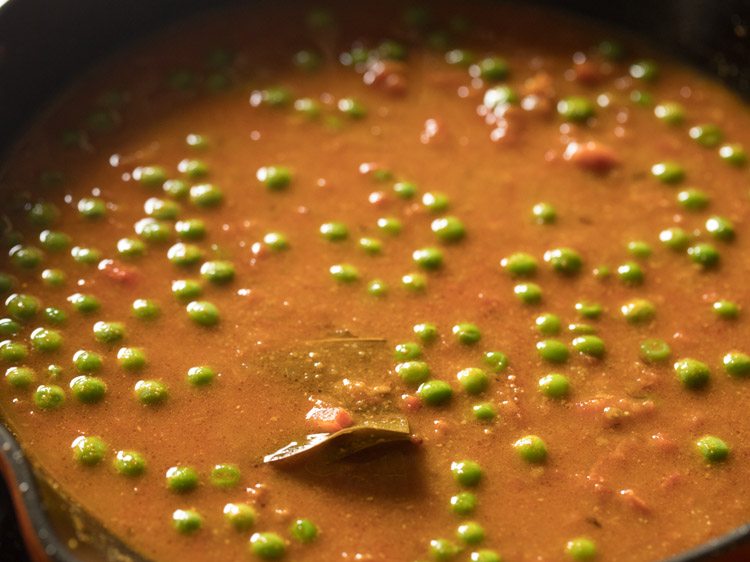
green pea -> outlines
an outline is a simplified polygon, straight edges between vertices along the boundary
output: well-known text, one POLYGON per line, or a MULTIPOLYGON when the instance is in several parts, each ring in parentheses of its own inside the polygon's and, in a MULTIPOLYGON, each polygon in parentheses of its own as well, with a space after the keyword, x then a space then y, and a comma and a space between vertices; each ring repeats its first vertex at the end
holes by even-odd
POLYGON ((206 327, 210 327, 218 324, 220 317, 218 308, 213 304, 207 301, 192 301, 187 305, 186 310, 189 318, 198 325, 206 327))
POLYGON ((308 519, 296 519, 291 525, 289 531, 293 538, 302 543, 309 543, 315 540, 318 535, 318 528, 313 522, 308 519))
POLYGON ((59 209, 54 204, 46 202, 40 202, 34 204, 29 210, 27 214, 27 219, 31 225, 41 228, 48 228, 58 221, 60 214, 59 209))
POLYGON ((403 227, 402 222, 398 219, 394 217, 382 217, 377 219, 376 223, 378 228, 383 232, 389 235, 394 236, 398 235, 402 231, 403 227))
POLYGON ((134 392, 136 399, 144 405, 153 406, 163 404, 168 398, 169 393, 167 387, 163 382, 155 380, 140 380, 135 385, 134 392))
POLYGON ((709 269, 717 266, 720 260, 720 254, 712 244, 708 243, 698 243, 688 248, 687 252, 692 261, 704 269, 709 269))
POLYGON ((250 548, 253 554, 265 560, 276 559, 281 558, 285 553, 286 549, 286 545, 284 541, 278 534, 271 532, 255 532, 250 538, 250 548))
POLYGON ((12 263, 17 267, 24 269, 33 269, 39 266, 42 262, 44 257, 42 252, 38 248, 31 246, 24 246, 19 244, 10 248, 9 256, 12 263))
POLYGON ((65 233, 48 230, 43 230, 39 236, 39 241, 46 250, 52 252, 60 252, 68 248, 71 243, 71 237, 65 233))
POLYGON ((505 59, 497 56, 491 56, 483 59, 476 64, 470 67, 470 73, 473 77, 482 79, 488 82, 494 82, 503 80, 509 75, 509 65, 505 59))
POLYGON ((337 264, 333 265, 329 268, 329 272, 332 278, 336 281, 346 284, 352 283, 356 281, 360 278, 359 270, 353 265, 344 263, 345 264, 337 264))
POLYGON ((470 553, 470 562, 503 562, 502 558, 496 551, 487 549, 481 549, 481 550, 470 553))
POLYGON ((708 463, 715 463, 725 461, 728 457, 730 453, 730 448, 725 441, 715 436, 707 435, 700 438, 694 443, 697 450, 708 463))
POLYGON ((556 339, 548 339, 537 342, 536 348, 541 358, 546 361, 552 363, 564 363, 569 358, 569 351, 565 344, 556 339))
POLYGON ((376 238, 359 238, 359 247, 363 250, 368 254, 372 255, 379 254, 383 249, 383 243, 376 238))
POLYGON ((651 256, 652 252, 652 248, 648 243, 644 241, 637 241, 630 241, 627 245, 627 250, 633 257, 641 259, 645 259, 651 256))
POLYGON ((21 325, 16 321, 10 318, 2 318, 0 321, 0 337, 5 336, 13 336, 18 334, 21 330, 21 325))
POLYGON ((214 369, 208 366, 196 366, 189 369, 187 373, 187 380, 192 386, 199 387, 206 386, 212 383, 216 375, 214 369))
POLYGON ((71 380, 69 386, 74 397, 81 402, 87 404, 97 403, 101 401, 106 393, 107 389, 106 383, 101 378, 85 375, 79 375, 71 380))
POLYGON ((76 246, 71 249, 71 256, 75 262, 87 265, 93 265, 101 261, 102 255, 98 249, 76 246))
POLYGON ((12 366, 7 369, 5 373, 5 378, 9 385, 16 388, 28 388, 37 379, 33 369, 26 367, 12 366))
POLYGON ((293 95, 286 89, 282 87, 274 87, 259 91, 257 90, 252 92, 250 100, 251 105, 255 107, 262 105, 266 105, 272 107, 283 107, 289 105, 293 95))
POLYGON ((199 477, 197 472, 194 468, 187 466, 173 466, 168 469, 166 473, 166 485, 169 490, 174 492, 181 493, 193 490, 199 485, 199 477))
POLYGON ((564 275, 574 275, 579 272, 583 264, 583 260, 576 251, 569 248, 556 248, 545 252, 544 257, 544 261, 548 263, 553 270, 564 275))
POLYGON ((302 50, 294 54, 293 63, 299 68, 307 72, 312 72, 318 69, 322 62, 321 55, 313 51, 307 50, 302 50))
POLYGON ((397 364, 395 368, 396 373, 401 379, 405 383, 409 385, 418 385, 427 381, 430 375, 430 369, 426 362, 413 360, 397 364))
POLYGON ((656 363, 666 361, 671 356, 671 348, 665 341, 658 339, 646 339, 640 345, 640 355, 643 360, 648 363, 656 363))
POLYGON ((11 291, 15 284, 14 279, 9 275, 4 273, 0 273, 0 294, 5 294, 11 291))
POLYGON ((569 393, 570 385, 568 378, 560 374, 552 373, 540 378, 538 382, 539 390, 545 397, 557 399, 566 397, 569 393))
POLYGON ((213 486, 220 488, 230 488, 238 485, 241 478, 241 473, 238 466, 233 464, 218 464, 213 466, 210 475, 210 481, 213 486))
POLYGON ((33 395, 33 399, 36 406, 43 410, 51 410, 56 409, 62 406, 65 400, 65 394, 63 389, 56 385, 44 384, 38 386, 33 395))
POLYGON ((531 464, 542 464, 547 458, 548 454, 545 442, 539 437, 535 435, 527 435, 517 440, 513 443, 513 447, 521 458, 525 461, 531 464))
POLYGON ((94 336, 97 341, 101 343, 110 344, 119 341, 125 337, 125 328, 123 324, 119 322, 111 322, 99 321, 94 324, 93 329, 94 336))
POLYGON ((269 166, 264 166, 258 169, 256 173, 257 179, 266 186, 267 189, 271 191, 278 191, 290 186, 292 179, 292 172, 288 167, 277 165, 273 165, 269 166))
POLYGON ((710 370, 706 364, 697 360, 689 358, 680 359, 674 363, 674 370, 677 378, 687 389, 699 389, 707 385, 710 379, 710 370))
POLYGON ((689 188, 679 192, 677 195, 677 201, 681 206, 690 211, 700 211, 706 208, 710 203, 710 196, 703 191, 695 188, 689 188))
POLYGON ((545 313, 538 316, 535 320, 535 325, 538 331, 543 335, 547 335, 547 336, 559 334, 561 329, 561 321, 558 315, 550 313, 545 313))
POLYGON ((383 280, 379 279, 375 279, 367 283, 367 292, 371 295, 377 297, 382 297, 386 295, 388 291, 388 286, 383 280))
POLYGON ((168 223, 149 217, 137 221, 134 226, 134 231, 142 238, 148 242, 153 243, 163 243, 168 241, 171 236, 171 229, 168 223))
POLYGON ((640 90, 632 90, 629 97, 631 101, 638 105, 647 107, 653 105, 653 96, 648 92, 640 90))
POLYGON ((495 372, 502 372, 507 368, 509 361, 507 355, 500 351, 488 351, 483 354, 484 363, 490 367, 495 372))
POLYGON ((58 331, 44 328, 36 328, 30 335, 30 341, 33 348, 38 351, 47 352, 52 352, 58 350, 61 346, 63 342, 62 336, 58 331))
POLYGON ((438 213, 446 211, 450 205, 449 198, 445 194, 438 192, 427 192, 422 197, 422 204, 427 210, 433 213, 438 213))
POLYGON ((288 249, 290 245, 287 238, 283 233, 277 232, 270 232, 265 234, 263 238, 263 242, 272 250, 278 252, 288 249))
POLYGON ((566 120, 580 123, 586 121, 595 115, 595 107, 592 102, 585 98, 577 96, 564 98, 558 102, 557 107, 558 114, 566 120))
POLYGON ((660 120, 670 125, 679 125, 685 120, 685 109, 681 104, 674 102, 664 102, 657 105, 654 109, 654 115, 660 120))
POLYGON ((638 324, 650 322, 654 317, 656 313, 656 309, 652 302, 645 299, 634 299, 621 306, 621 312, 627 321, 634 324, 638 324))
POLYGON ((73 452, 73 457, 76 462, 84 466, 94 466, 102 462, 107 452, 108 448, 105 442, 99 436, 79 436, 71 443, 71 448, 73 452))
POLYGON ((630 286, 634 286, 642 284, 644 279, 644 273, 640 266, 634 262, 627 262, 617 267, 618 278, 625 284, 630 286))
POLYGON ((160 315, 160 307, 156 302, 152 300, 139 298, 134 301, 132 305, 132 312, 134 317, 141 320, 152 320, 158 318, 160 315))
POLYGON ((501 267, 513 277, 529 277, 534 275, 537 271, 538 263, 534 257, 524 252, 518 252, 502 259, 500 263, 501 267))
POLYGON ((459 461, 455 461, 451 463, 451 472, 455 481, 460 485, 464 487, 474 487, 479 484, 483 476, 483 472, 480 466, 477 462, 470 460, 463 460, 459 461))
POLYGON ((160 166, 150 165, 152 166, 145 166, 137 167, 133 172, 133 179, 134 179, 143 185, 149 187, 156 187, 162 185, 167 178, 166 170, 160 166))
POLYGON ((409 291, 415 293, 420 293, 425 291, 427 284, 427 280, 425 276, 420 273, 410 273, 402 276, 401 281, 402 286, 409 291))
POLYGON ((691 139, 695 140, 699 144, 705 147, 717 147, 723 140, 724 136, 722 131, 716 124, 700 124, 690 128, 688 132, 691 139))
POLYGON ((603 311, 603 306, 597 303, 581 302, 577 302, 574 306, 575 310, 584 318, 595 319, 600 317, 603 311))
POLYGON ((103 360, 101 355, 87 350, 78 350, 73 356, 73 364, 79 373, 91 373, 99 371, 103 365, 103 360))
POLYGON ((209 141, 204 135, 195 133, 191 133, 186 136, 185 140, 186 144, 192 148, 197 149, 206 149, 209 145, 209 141))
POLYGON ((124 369, 128 371, 134 372, 142 370, 147 364, 146 355, 142 348, 128 347, 123 347, 118 350, 117 357, 119 365, 124 369))
POLYGON ((55 364, 50 364, 47 368, 47 374, 51 380, 56 380, 60 379, 64 372, 64 370, 62 366, 55 364))
POLYGON ((434 324, 426 322, 422 322, 414 325, 413 330, 414 334, 423 342, 428 343, 435 341, 438 337, 439 333, 437 328, 434 324))
POLYGON ((457 378, 460 384, 466 393, 474 395, 479 394, 485 391, 489 385, 489 378, 483 369, 475 368, 467 368, 457 372, 457 378))
POLYGON ((735 350, 724 355, 722 362, 726 373, 735 377, 747 377, 750 373, 750 355, 735 350))
POLYGON ((236 531, 241 532, 247 531, 254 525, 256 518, 256 513, 253 507, 246 503, 227 503, 223 509, 224 518, 236 531))
POLYGON ((206 227, 204 222, 200 219, 188 219, 175 222, 175 231, 180 239, 194 241, 203 239, 206 234, 206 227))
POLYGON ((117 241, 116 248, 119 255, 120 256, 125 259, 132 259, 142 257, 146 251, 146 246, 141 240, 129 238, 123 238, 117 241))
POLYGON ((213 208, 218 206, 223 202, 224 196, 222 191, 216 186, 212 184, 200 184, 191 186, 189 193, 189 199, 192 204, 200 208, 213 208))
POLYGON ((430 247, 420 249, 413 251, 412 258, 415 264, 424 269, 429 270, 435 270, 440 268, 443 263, 443 252, 437 248, 430 247))
POLYGON ((400 181, 393 185, 393 190, 396 195, 402 199, 410 199, 414 197, 418 191, 417 186, 413 183, 404 181, 400 181))
POLYGON ((232 263, 228 261, 218 260, 205 262, 201 267, 200 272, 202 277, 208 281, 217 284, 226 284, 232 281, 235 276, 235 269, 232 263))
POLYGON ((146 462, 144 457, 138 452, 131 450, 121 450, 117 452, 113 461, 113 467, 118 474, 129 477, 136 477, 142 475, 146 469, 146 462))
POLYGON ((24 344, 7 340, 0 342, 0 359, 8 363, 18 363, 25 360, 28 355, 28 348, 24 344))
POLYGON ((422 355, 422 348, 418 343, 412 342, 405 342, 397 344, 394 348, 394 356, 397 360, 406 361, 420 358, 422 355))
POLYGON ((451 387, 447 382, 439 380, 429 380, 421 384, 417 390, 418 397, 426 404, 432 406, 439 406, 445 404, 451 399, 453 392, 451 387))
POLYGON ((196 533, 201 529, 203 522, 201 515, 196 511, 192 509, 176 509, 172 515, 172 524, 174 528, 178 533, 188 535, 196 533))
POLYGON ((454 49, 445 53, 445 61, 449 64, 464 67, 468 67, 474 62, 475 58, 474 54, 472 52, 465 49, 454 49))
POLYGON ((495 407, 492 403, 487 402, 483 402, 472 406, 472 412, 475 418, 480 421, 484 422, 488 422, 494 420, 497 415, 497 411, 495 407))
POLYGON ((450 505, 453 512, 458 515, 467 515, 473 513, 476 508, 477 502, 476 494, 466 491, 462 491, 450 498, 450 505))
POLYGON ((183 280, 174 280, 171 285, 171 290, 174 296, 181 301, 188 301, 199 297, 203 291, 201 284, 197 281, 189 279, 183 280))
POLYGON ((748 160, 747 153, 741 144, 728 144, 721 147, 718 152, 721 159, 731 165, 737 167, 741 167, 745 166, 748 160))
POLYGON ((197 179, 202 178, 208 175, 209 171, 208 165, 201 160, 195 159, 184 159, 179 162, 177 167, 179 172, 187 176, 192 179, 197 179))
POLYGON ((553 205, 543 202, 535 204, 532 208, 532 217, 537 224, 543 225, 547 225, 555 223, 557 219, 557 212, 553 205))
POLYGON ((591 335, 597 333, 597 329, 593 326, 589 324, 581 323, 572 323, 568 324, 567 328, 570 333, 577 335, 591 335))
POLYGON ((578 537, 567 541, 565 548, 565 552, 568 557, 577 562, 583 562, 595 559, 597 555, 597 549, 595 543, 589 539, 584 537, 578 537))
POLYGON ((573 339, 571 343, 572 347, 579 353, 593 357, 600 358, 604 356, 605 352, 605 346, 603 340, 597 336, 591 335, 583 335, 573 339))
POLYGON ((169 179, 164 182, 162 187, 163 191, 166 195, 175 199, 184 199, 190 194, 190 187, 185 181, 178 179, 169 179))
POLYGON ((66 281, 67 276, 62 270, 58 269, 46 269, 42 271, 41 278, 46 285, 52 287, 60 287, 64 285, 66 281))
POLYGON ((659 71, 657 64, 655 62, 648 60, 643 60, 635 63, 630 66, 629 71, 630 75, 634 78, 649 82, 653 81, 658 77, 659 71))
POLYGON ((526 304, 538 304, 542 299, 542 289, 537 283, 526 282, 528 283, 520 283, 514 286, 514 293, 520 301, 526 304))
POLYGON ((319 231, 323 238, 329 241, 337 242, 342 241, 348 238, 348 229, 345 224, 338 222, 328 222, 320 225, 319 231))
POLYGON ((43 312, 45 320, 50 323, 55 325, 59 325, 64 324, 67 320, 67 314, 63 310, 53 307, 46 307, 43 312))
POLYGON ((429 553, 432 559, 439 562, 448 560, 454 558, 458 553, 460 549, 452 542, 446 539, 439 539, 431 539, 429 546, 429 553))
POLYGON ((483 99, 483 105, 492 110, 505 107, 519 102, 519 97, 517 92, 507 85, 497 86, 487 89, 483 99))
POLYGON ((457 538, 466 544, 474 545, 481 543, 485 537, 485 532, 482 526, 475 522, 465 522, 458 526, 457 531, 457 538))
POLYGON ((685 177, 685 172, 683 167, 677 163, 672 161, 665 161, 654 164, 651 168, 651 174, 657 179, 663 183, 668 184, 675 184, 681 182, 685 177))
POLYGON ((175 265, 183 267, 188 267, 197 263, 203 258, 203 253, 201 249, 194 245, 180 242, 171 246, 167 253, 168 260, 175 265))
POLYGON ((452 333, 461 344, 470 345, 477 343, 481 338, 481 333, 479 329, 475 324, 464 322, 454 325, 452 328, 452 333))
POLYGON ((180 205, 172 201, 165 200, 155 197, 147 199, 144 205, 144 210, 147 216, 160 220, 175 220, 180 212, 180 205))
POLYGON ((738 318, 740 311, 740 306, 733 302, 728 300, 720 300, 712 303, 712 309, 716 315, 723 319, 732 320, 738 318))
POLYGON ((68 297, 68 301, 79 313, 88 314, 98 311, 101 305, 99 301, 95 296, 77 293, 68 297))
POLYGON ((433 220, 431 224, 431 229, 439 241, 446 243, 452 243, 457 242, 465 237, 466 232, 463 223, 457 218, 453 216, 448 216, 433 220))
POLYGON ((77 208, 80 215, 84 218, 93 220, 103 218, 106 214, 106 203, 101 198, 93 197, 88 198, 83 198, 78 201, 77 208))
POLYGON ((659 235, 659 240, 667 247, 672 250, 680 252, 686 250, 690 244, 691 238, 687 232, 681 228, 677 227, 673 227, 661 231, 659 235))
POLYGON ((358 101, 353 98, 342 98, 337 102, 337 107, 340 112, 349 117, 357 120, 366 117, 367 113, 367 109, 358 101))
POLYGON ((735 236, 734 226, 730 220, 719 216, 712 216, 707 219, 705 223, 706 231, 716 239, 727 242, 733 240, 735 236))

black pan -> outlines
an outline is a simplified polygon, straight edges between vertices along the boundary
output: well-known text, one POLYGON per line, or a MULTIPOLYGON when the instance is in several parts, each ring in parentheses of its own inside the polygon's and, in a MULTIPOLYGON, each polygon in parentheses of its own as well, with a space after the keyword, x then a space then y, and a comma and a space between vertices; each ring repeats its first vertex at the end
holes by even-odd
MULTIPOLYGON (((51 97, 88 66, 122 44, 198 9, 219 4, 217 0, 0 0, 0 155, 11 145, 24 125, 51 97)), ((534 0, 539 4, 549 5, 634 32, 674 55, 717 77, 750 101, 750 0, 534 0)), ((0 496, 0 561, 84 562, 96 560, 125 560, 145 562, 64 497, 45 476, 31 466, 11 433, 0 424, 0 470, 9 487, 0 496), (18 526, 8 522, 12 515, 11 498, 18 518, 18 526), (84 546, 79 539, 84 536, 88 539, 84 546)), ((726 535, 665 562, 744 562, 750 560, 750 527, 749 523, 726 535)))

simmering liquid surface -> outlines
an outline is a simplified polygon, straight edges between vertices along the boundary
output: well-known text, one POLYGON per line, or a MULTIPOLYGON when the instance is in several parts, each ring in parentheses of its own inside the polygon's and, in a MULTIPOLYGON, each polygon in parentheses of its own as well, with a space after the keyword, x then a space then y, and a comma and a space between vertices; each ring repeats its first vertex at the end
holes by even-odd
POLYGON ((748 189, 743 144, 750 147, 750 118, 740 100, 710 80, 603 29, 538 9, 476 3, 409 8, 390 2, 362 5, 247 7, 202 14, 120 54, 81 79, 19 142, 2 173, 3 239, 0 408, 31 459, 72 498, 136 551, 155 561, 221 561, 281 557, 291 560, 653 561, 665 558, 727 532, 750 518, 750 379, 748 189), (263 457, 308 434, 329 432, 386 415, 408 421, 412 438, 338 459, 309 455, 285 464, 264 464, 263 457))

